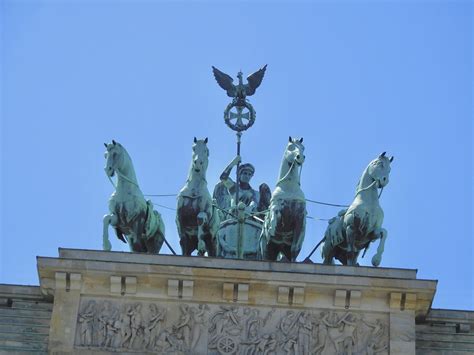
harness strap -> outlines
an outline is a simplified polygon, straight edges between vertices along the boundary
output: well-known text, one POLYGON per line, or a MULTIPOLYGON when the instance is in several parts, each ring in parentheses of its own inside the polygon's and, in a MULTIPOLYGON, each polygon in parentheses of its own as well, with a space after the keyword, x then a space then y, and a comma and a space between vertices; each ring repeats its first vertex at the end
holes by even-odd
POLYGON ((287 178, 289 175, 295 163, 295 160, 294 160, 291 165, 288 171, 285 175, 285 176, 280 179, 277 181, 277 185, 287 178))

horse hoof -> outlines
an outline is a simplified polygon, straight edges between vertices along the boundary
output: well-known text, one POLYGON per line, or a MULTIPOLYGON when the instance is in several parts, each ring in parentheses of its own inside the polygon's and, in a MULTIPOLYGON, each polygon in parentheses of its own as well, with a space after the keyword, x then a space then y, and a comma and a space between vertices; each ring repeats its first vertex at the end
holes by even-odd
POLYGON ((107 242, 104 242, 103 245, 103 250, 106 251, 111 251, 112 247, 111 249, 111 244, 108 240, 107 242))

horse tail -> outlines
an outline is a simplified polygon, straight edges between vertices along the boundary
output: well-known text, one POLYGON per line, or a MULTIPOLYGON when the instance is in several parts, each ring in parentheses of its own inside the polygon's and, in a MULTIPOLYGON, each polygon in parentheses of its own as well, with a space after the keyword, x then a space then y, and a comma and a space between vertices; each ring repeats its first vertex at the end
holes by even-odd
POLYGON ((113 229, 115 229, 116 235, 118 239, 125 243, 127 243, 126 239, 125 239, 123 231, 117 226, 113 229))
POLYGON ((209 222, 209 228, 213 239, 216 240, 217 238, 217 233, 219 229, 220 225, 221 215, 220 216, 220 211, 216 206, 216 200, 213 200, 213 202, 211 205, 211 216, 209 222))
POLYGON ((344 214, 339 213, 338 216, 334 217, 329 220, 328 225, 323 238, 321 242, 324 241, 323 247, 321 251, 322 258, 325 260, 332 259, 331 254, 333 253, 333 249, 340 244, 344 242, 344 237, 343 222, 344 214))

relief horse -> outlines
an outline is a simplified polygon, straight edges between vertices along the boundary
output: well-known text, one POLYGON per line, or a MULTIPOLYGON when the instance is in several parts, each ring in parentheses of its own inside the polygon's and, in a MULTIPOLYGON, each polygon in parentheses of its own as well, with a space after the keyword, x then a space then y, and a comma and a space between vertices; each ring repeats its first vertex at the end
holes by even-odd
POLYGON ((164 225, 161 216, 157 211, 153 210, 153 205, 150 200, 146 201, 142 192, 139 187, 132 161, 128 153, 123 146, 113 140, 110 144, 104 143, 106 149, 105 156, 106 160, 105 172, 111 181, 115 187, 115 191, 111 196, 109 202, 109 209, 110 213, 104 216, 103 221, 103 250, 111 250, 111 244, 109 240, 108 228, 110 224, 115 229, 117 237, 124 242, 129 244, 130 250, 134 252, 159 253, 164 241, 164 225), (113 183, 112 177, 117 174, 117 185, 113 183))
POLYGON ((303 163, 305 159, 304 153, 303 138, 299 139, 300 140, 289 137, 289 141, 285 150, 282 161, 277 185, 272 194, 270 202, 269 210, 266 215, 261 237, 260 242, 260 252, 262 257, 267 260, 276 261, 280 253, 293 263, 296 259, 301 249, 305 234, 306 216, 306 203, 304 194, 300 186, 300 174, 303 163))
POLYGON ((322 254, 325 264, 332 264, 334 257, 345 265, 357 265, 357 259, 360 251, 368 248, 371 242, 380 240, 377 252, 372 259, 373 266, 379 266, 381 261, 385 243, 387 236, 387 232, 382 226, 384 215, 383 211, 379 203, 379 189, 383 189, 388 183, 393 157, 388 158, 384 152, 371 162, 364 171, 357 185, 356 192, 354 200, 347 210, 340 211, 337 217, 332 218, 325 233, 322 254))
POLYGON ((219 219, 218 214, 213 205, 212 199, 207 187, 206 174, 208 163, 209 151, 207 145, 208 139, 200 140, 194 138, 194 142, 192 148, 193 152, 191 164, 186 183, 178 195, 176 222, 183 255, 191 255, 194 250, 198 249, 198 255, 203 255, 207 252, 208 256, 216 256, 216 235, 219 224, 219 219))

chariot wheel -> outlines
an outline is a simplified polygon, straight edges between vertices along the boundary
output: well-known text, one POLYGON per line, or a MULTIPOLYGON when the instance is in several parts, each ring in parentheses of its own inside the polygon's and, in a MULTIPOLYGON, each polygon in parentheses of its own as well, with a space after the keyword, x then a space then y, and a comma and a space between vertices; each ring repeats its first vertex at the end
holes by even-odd
POLYGON ((217 343, 217 348, 218 352, 222 355, 228 355, 235 354, 237 351, 238 345, 236 341, 232 338, 228 336, 224 336, 219 339, 217 343))

